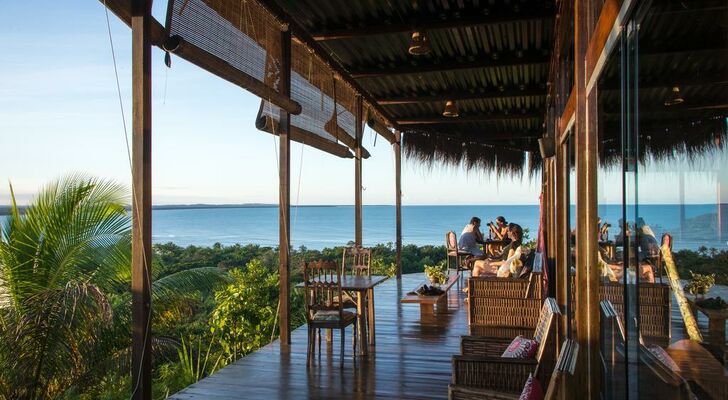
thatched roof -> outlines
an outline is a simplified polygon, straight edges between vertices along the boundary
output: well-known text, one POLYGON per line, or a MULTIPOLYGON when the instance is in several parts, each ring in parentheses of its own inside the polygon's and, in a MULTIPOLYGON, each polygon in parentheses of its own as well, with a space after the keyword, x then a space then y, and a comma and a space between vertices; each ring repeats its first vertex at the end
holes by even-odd
MULTIPOLYGON (((728 130, 728 25, 728 7, 725 2, 708 2, 677 4, 670 2, 660 2, 653 6, 642 22, 640 31, 638 103, 639 137, 637 160, 644 162, 649 159, 666 160, 681 157, 698 158, 707 152, 725 149, 728 130), (674 86, 679 89, 679 96, 684 101, 680 104, 669 104, 676 96, 673 92, 674 86)), ((616 51, 610 58, 598 83, 599 107, 600 161, 605 166, 621 162, 621 95, 620 54, 616 51)))
MULTIPOLYGON (((171 51, 265 99, 259 120, 262 129, 275 133, 277 110, 269 102, 292 112, 291 123, 298 131, 298 140, 346 158, 355 146, 356 114, 363 103, 363 117, 391 142, 395 138, 383 128, 388 124, 401 130, 407 157, 429 164, 438 163, 508 173, 532 172, 541 167, 537 142, 561 113, 573 83, 573 31, 569 31, 570 2, 553 0, 466 1, 458 0, 427 1, 265 0, 232 2, 224 0, 170 0, 164 47, 174 38, 171 51), (290 28, 293 32, 291 97, 279 94, 281 34, 290 28), (432 52, 414 56, 407 51, 413 31, 426 34, 432 52), (455 100, 460 115, 452 119, 441 115, 447 100, 455 100), (556 26, 557 5, 564 25, 556 26), (559 59, 553 56, 555 48, 563 55, 559 59)), ((663 158, 679 154, 695 155, 725 144, 728 103, 727 15, 725 0, 703 0, 692 2, 656 1, 640 30, 640 153, 638 159, 663 158), (679 86, 684 104, 664 106, 673 86, 679 86)), ((620 75, 618 58, 606 67, 598 87, 600 152, 604 165, 618 161, 621 153, 620 75)), ((164 35, 155 31, 155 44, 164 35)))

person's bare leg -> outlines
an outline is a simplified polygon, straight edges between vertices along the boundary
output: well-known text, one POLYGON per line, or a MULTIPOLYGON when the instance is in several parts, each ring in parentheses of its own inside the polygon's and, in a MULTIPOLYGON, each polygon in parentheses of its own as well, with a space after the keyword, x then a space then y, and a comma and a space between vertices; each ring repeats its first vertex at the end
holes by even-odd
POLYGON ((642 280, 651 283, 655 283, 654 272, 652 268, 652 266, 648 263, 644 263, 646 264, 641 264, 641 274, 642 280))

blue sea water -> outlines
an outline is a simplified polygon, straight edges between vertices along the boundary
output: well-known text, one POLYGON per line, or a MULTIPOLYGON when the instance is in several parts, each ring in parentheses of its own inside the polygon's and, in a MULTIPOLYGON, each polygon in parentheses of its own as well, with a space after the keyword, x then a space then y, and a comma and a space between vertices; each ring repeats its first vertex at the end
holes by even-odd
MULTIPOLYGON (((267 246, 278 246, 278 209, 274 207, 244 208, 227 208, 155 210, 153 214, 153 240, 158 243, 173 242, 180 245, 245 244, 251 243, 267 246)), ((485 222, 490 221, 501 215, 529 230, 531 238, 535 238, 538 228, 539 209, 537 205, 460 205, 456 206, 403 206, 403 244, 439 245, 444 243, 445 233, 450 230, 459 233, 472 216, 478 216, 485 222)), ((728 249, 727 237, 720 241, 717 229, 717 205, 685 205, 683 210, 685 217, 682 229, 680 222, 680 205, 640 205, 639 215, 651 226, 658 238, 666 231, 674 235, 676 249, 696 249, 701 246, 728 249)), ((297 248, 303 246, 313 249, 342 245, 354 240, 354 206, 307 206, 291 209, 291 233, 292 245, 297 248)), ((395 206, 373 205, 363 208, 363 239, 365 246, 395 241, 395 206)), ((601 205, 599 209, 600 216, 614 226, 610 231, 611 238, 618 233, 616 226, 622 214, 622 207, 618 205, 601 205)), ((572 216, 576 212, 572 205, 572 216)))
MULTIPOLYGON (((239 244, 256 244, 273 247, 278 245, 278 207, 250 207, 236 208, 208 208, 154 209, 153 214, 153 242, 158 243, 172 242, 182 246, 192 245, 209 246, 219 242, 224 245, 239 244)), ((459 234, 472 216, 479 216, 484 222, 493 221, 499 214, 528 230, 529 237, 534 240, 538 231, 539 211, 538 205, 440 205, 436 206, 403 206, 403 244, 438 245, 444 244, 445 232, 452 230, 459 234)), ((722 239, 718 231, 718 206, 714 204, 691 204, 682 206, 678 205, 639 205, 639 214, 653 230, 659 240, 663 233, 671 233, 675 240, 675 249, 697 249, 702 246, 728 251, 728 236, 726 226, 722 239), (681 224, 681 210, 685 217, 681 224)), ((291 210, 291 233, 292 245, 296 248, 303 246, 312 249, 344 245, 354 240, 354 206, 302 206, 291 210)), ((395 207, 386 205, 370 205, 363 208, 363 241, 366 246, 395 242, 395 207)), ((619 231, 616 227, 622 216, 622 207, 618 205, 600 205, 598 211, 603 220, 611 223, 610 238, 614 238, 619 231)), ((571 206, 571 214, 575 216, 575 207, 571 206)), ((728 204, 722 206, 728 214, 728 204)), ((0 216, 0 222, 7 217, 0 216)))

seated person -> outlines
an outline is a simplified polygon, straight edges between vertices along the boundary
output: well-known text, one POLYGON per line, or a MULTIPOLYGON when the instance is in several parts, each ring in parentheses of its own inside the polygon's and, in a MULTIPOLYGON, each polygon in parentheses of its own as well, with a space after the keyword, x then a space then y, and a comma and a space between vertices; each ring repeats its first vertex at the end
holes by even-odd
MULTIPOLYGON (((598 262, 600 266, 601 274, 603 280, 613 282, 618 282, 622 281, 624 273, 624 264, 621 262, 606 262, 599 251, 598 262)), ((651 264, 647 262, 640 262, 640 280, 644 282, 653 283, 655 282, 655 277, 653 268, 651 264)))
POLYGON ((497 216, 495 224, 491 223, 488 224, 489 228, 493 235, 493 240, 504 240, 508 239, 508 235, 509 225, 506 220, 503 216, 497 216))
POLYGON ((636 225, 637 238, 640 250, 640 255, 642 259, 658 257, 660 251, 660 247, 656 239, 656 237, 650 226, 646 224, 643 218, 638 218, 636 225))
POLYGON ((458 243, 458 249, 471 254, 474 258, 482 258, 484 255, 480 248, 479 244, 484 242, 483 235, 479 228, 480 228, 481 220, 477 217, 472 217, 469 224, 465 226, 460 236, 458 243))
MULTIPOLYGON (((512 240, 510 244, 505 247, 501 253, 496 258, 489 260, 480 260, 475 262, 472 275, 474 277, 484 274, 496 275, 499 267, 501 267, 504 263, 508 263, 508 267, 515 266, 513 261, 520 258, 523 233, 522 228, 516 224, 512 224, 508 234, 512 240)), ((505 270, 501 273, 504 274, 505 270)))
POLYGON ((491 234, 491 238, 487 239, 484 244, 486 252, 488 256, 495 256, 501 253, 504 245, 510 242, 508 235, 509 228, 511 224, 508 224, 503 216, 497 216, 495 224, 491 222, 488 226, 491 234))

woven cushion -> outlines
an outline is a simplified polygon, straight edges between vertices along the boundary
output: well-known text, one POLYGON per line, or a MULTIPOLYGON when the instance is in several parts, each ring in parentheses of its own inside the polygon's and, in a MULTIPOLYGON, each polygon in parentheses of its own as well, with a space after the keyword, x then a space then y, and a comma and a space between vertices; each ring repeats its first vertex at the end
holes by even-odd
POLYGON ((526 382, 519 398, 519 400, 544 400, 544 394, 540 383, 538 379, 529 374, 529 377, 526 382))
POLYGON ((532 339, 525 338, 519 334, 511 343, 504 352, 501 357, 508 358, 529 359, 534 357, 538 348, 538 342, 532 339))
MULTIPOLYGON (((321 311, 316 311, 313 317, 313 321, 339 321, 339 312, 335 310, 319 310, 321 311)), ((343 311, 343 316, 344 320, 346 320, 353 317, 355 315, 352 313, 347 311, 343 311)))
POLYGON ((648 349, 661 363, 674 372, 679 372, 681 371, 679 367, 676 363, 666 351, 661 347, 656 345, 648 346, 648 349))

